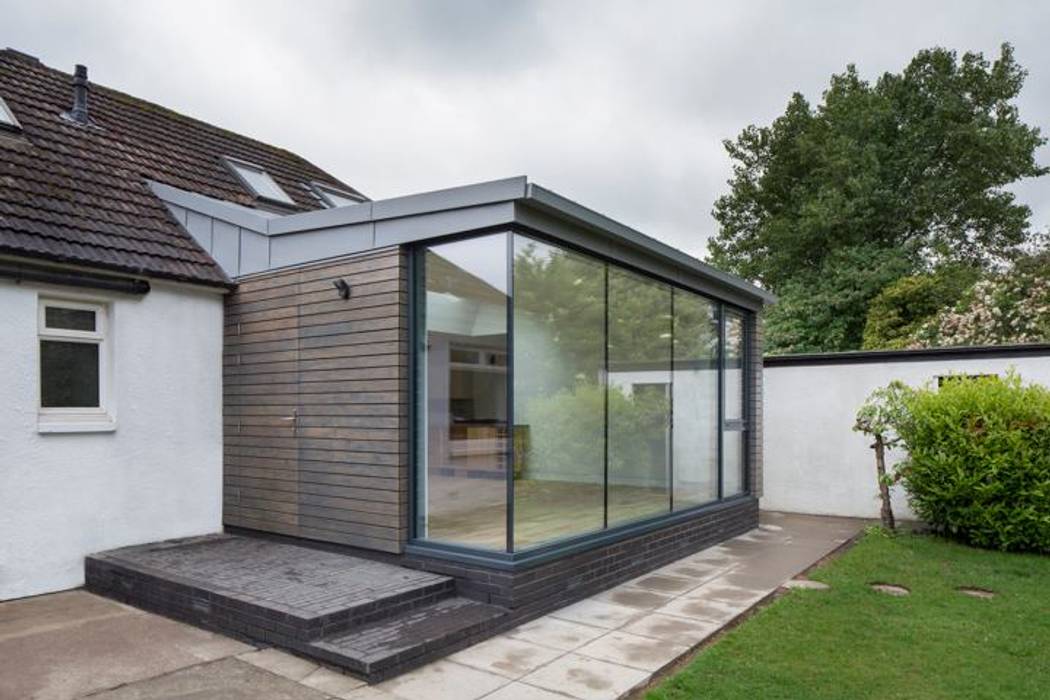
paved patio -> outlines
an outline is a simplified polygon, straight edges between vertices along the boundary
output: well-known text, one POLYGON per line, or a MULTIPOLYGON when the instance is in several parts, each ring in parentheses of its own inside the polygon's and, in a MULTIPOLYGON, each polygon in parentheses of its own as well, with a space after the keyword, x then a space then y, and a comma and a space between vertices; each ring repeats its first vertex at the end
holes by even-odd
POLYGON ((61 700, 89 696, 103 700, 153 700, 173 697, 296 700, 414 700, 425 697, 429 700, 547 700, 620 698, 649 682, 652 677, 853 536, 865 523, 848 519, 763 513, 761 528, 514 629, 434 663, 373 686, 273 649, 260 649, 79 591, 0 603, 0 700, 19 699, 61 700))

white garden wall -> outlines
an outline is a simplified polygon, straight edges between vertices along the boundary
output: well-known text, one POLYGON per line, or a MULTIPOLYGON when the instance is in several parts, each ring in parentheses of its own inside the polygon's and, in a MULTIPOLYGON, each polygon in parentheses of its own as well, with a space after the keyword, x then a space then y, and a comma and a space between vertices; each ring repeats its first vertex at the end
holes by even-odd
POLYGON ((155 282, 151 292, 139 297, 0 280, 0 505, 0 600, 70 588, 83 584, 83 557, 89 553, 132 544, 221 530, 222 459, 222 346, 223 302, 221 293, 155 282), (112 376, 110 402, 116 429, 107 432, 43 433, 38 428, 39 383, 37 321, 38 297, 91 300, 107 303, 112 376))
MULTIPOLYGON (((805 513, 877 518, 879 513, 873 451, 868 438, 851 430, 857 409, 871 392, 897 378, 915 386, 951 373, 980 374, 1002 374, 1014 366, 1023 379, 1050 386, 1050 346, 1026 349, 974 349, 949 351, 911 351, 768 358, 764 370, 764 495, 760 503, 764 509, 805 513)), ((898 517, 914 517, 906 505, 903 489, 898 488, 894 503, 898 517)), ((891 454, 895 462, 901 455, 891 454)))

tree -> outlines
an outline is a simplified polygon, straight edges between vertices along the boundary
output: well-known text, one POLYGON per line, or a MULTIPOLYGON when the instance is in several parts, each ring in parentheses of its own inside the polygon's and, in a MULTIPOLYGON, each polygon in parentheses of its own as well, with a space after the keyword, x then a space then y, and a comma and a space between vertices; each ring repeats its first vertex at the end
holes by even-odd
POLYGON ((881 290, 868 305, 863 334, 863 349, 902 349, 914 344, 914 336, 919 329, 940 311, 957 303, 963 295, 978 279, 979 271, 969 267, 951 265, 943 267, 930 273, 901 277, 881 290))
POLYGON ((895 380, 885 387, 875 390, 865 401, 857 413, 853 430, 871 436, 874 441, 871 446, 875 453, 877 477, 881 507, 880 514, 883 527, 890 532, 895 531, 895 520, 892 508, 890 488, 900 480, 902 475, 899 471, 890 472, 887 468, 885 458, 886 449, 894 447, 902 442, 901 431, 907 419, 909 397, 914 396, 914 391, 902 382, 895 380))
MULTIPOLYGON (((1011 46, 1005 43, 994 63, 975 52, 962 55, 939 47, 919 52, 901 73, 886 73, 872 84, 862 79, 854 66, 833 77, 820 105, 814 108, 798 93, 791 98, 784 113, 768 127, 749 126, 734 140, 724 142, 734 167, 729 192, 716 201, 713 214, 721 227, 709 247, 713 264, 756 281, 784 297, 787 303, 771 311, 769 324, 793 326, 792 336, 816 339, 821 349, 860 348, 867 304, 888 282, 950 262, 984 269, 1025 241, 1030 211, 1003 188, 1010 183, 1049 172, 1035 162, 1034 150, 1045 142, 1038 129, 1021 122, 1015 103, 1027 73, 1015 62, 1011 46), (854 297, 834 314, 825 313, 808 320, 797 309, 820 306, 817 299, 843 291, 854 297), (897 276, 879 281, 871 269, 897 276), (855 288, 849 280, 860 277, 863 285, 855 288)), ((777 336, 770 332, 773 349, 791 349, 776 345, 777 336)))

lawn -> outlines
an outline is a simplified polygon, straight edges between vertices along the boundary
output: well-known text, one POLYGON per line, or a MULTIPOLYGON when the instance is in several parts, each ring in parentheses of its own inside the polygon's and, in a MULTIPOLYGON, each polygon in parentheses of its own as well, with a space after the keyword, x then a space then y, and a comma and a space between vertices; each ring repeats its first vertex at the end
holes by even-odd
POLYGON ((872 532, 844 554, 809 576, 832 586, 828 591, 793 590, 702 651, 689 665, 647 694, 647 700, 814 698, 905 698, 912 700, 939 698, 1050 698, 1050 557, 977 550, 929 536, 907 535, 891 538, 872 532), (912 590, 910 596, 897 598, 869 589, 870 582, 898 583, 912 590), (975 599, 956 591, 961 585, 997 591, 993 599, 975 599))

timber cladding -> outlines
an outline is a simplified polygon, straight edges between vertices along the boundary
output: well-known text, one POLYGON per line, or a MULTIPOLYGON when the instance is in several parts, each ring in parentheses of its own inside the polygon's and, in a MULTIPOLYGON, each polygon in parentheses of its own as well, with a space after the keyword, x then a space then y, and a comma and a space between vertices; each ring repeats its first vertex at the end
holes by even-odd
POLYGON ((391 552, 401 552, 407 535, 408 451, 408 283, 406 255, 399 248, 386 248, 287 270, 280 270, 244 278, 227 300, 224 348, 224 522, 228 525, 391 552), (351 296, 343 300, 334 284, 340 278, 350 284, 351 296))

